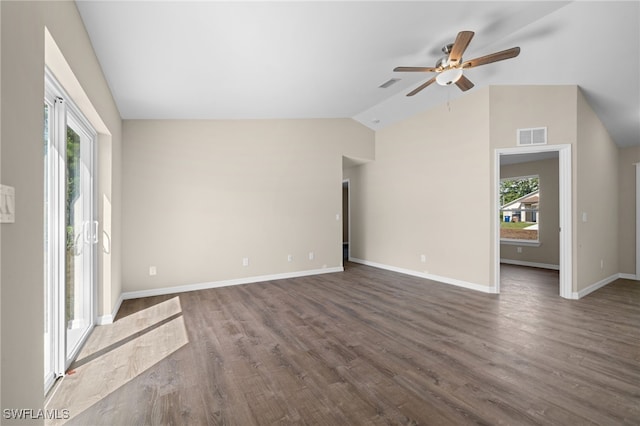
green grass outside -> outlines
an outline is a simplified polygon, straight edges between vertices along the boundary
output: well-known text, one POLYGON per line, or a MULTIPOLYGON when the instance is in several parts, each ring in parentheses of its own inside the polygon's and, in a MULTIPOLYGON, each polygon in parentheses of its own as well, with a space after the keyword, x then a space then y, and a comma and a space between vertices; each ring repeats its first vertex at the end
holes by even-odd
POLYGON ((521 229, 525 228, 534 224, 535 223, 525 222, 501 222, 501 228, 504 229, 521 229))

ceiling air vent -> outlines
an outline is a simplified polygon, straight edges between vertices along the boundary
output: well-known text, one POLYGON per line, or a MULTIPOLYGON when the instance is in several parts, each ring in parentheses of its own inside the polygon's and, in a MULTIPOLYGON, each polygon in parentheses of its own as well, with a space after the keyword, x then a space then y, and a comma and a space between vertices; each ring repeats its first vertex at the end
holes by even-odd
POLYGON ((541 128, 536 128, 518 129, 517 134, 518 138, 517 143, 519 146, 542 145, 547 144, 547 127, 539 127, 541 128))

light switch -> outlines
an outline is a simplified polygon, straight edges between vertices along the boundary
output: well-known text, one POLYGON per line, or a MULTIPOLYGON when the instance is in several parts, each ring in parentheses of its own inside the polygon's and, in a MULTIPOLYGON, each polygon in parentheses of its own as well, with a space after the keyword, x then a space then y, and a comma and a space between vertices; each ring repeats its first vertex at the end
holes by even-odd
POLYGON ((4 185, 0 185, 0 223, 15 223, 15 189, 16 188, 4 185))
POLYGON ((587 212, 582 212, 582 222, 587 222, 588 220, 587 212))

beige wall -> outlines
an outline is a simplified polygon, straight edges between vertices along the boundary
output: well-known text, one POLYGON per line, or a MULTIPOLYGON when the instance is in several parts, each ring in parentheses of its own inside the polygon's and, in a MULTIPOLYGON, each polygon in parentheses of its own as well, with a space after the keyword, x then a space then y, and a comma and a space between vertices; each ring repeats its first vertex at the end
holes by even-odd
POLYGON ((567 144, 575 144, 577 137, 577 121, 576 98, 578 90, 576 86, 490 86, 491 149, 517 147, 517 128, 547 127, 548 145, 567 144))
POLYGON ((578 115, 578 123, 577 162, 575 166, 577 175, 577 200, 576 207, 577 251, 576 255, 577 277, 577 292, 584 289, 619 272, 618 267, 618 149, 609 136, 606 130, 579 90, 577 99, 578 115), (587 222, 582 219, 585 212, 587 216, 587 222))
MULTIPOLYGON (((352 223, 351 256, 367 261, 487 286, 494 284, 493 250, 496 222, 490 215, 491 203, 496 203, 492 171, 495 149, 516 147, 518 128, 548 127, 548 145, 572 145, 573 291, 578 292, 618 272, 618 182, 617 149, 576 86, 494 86, 472 93, 452 103, 450 109, 444 106, 424 112, 376 133, 376 161, 344 171, 351 177, 352 223), (469 206, 473 206, 473 220, 469 220, 469 206), (426 254, 427 263, 420 262, 420 254, 426 254), (582 222, 582 211, 587 213, 588 221, 582 222), (460 193, 469 198, 461 201, 460 193)), ((537 262, 557 264, 557 250, 543 254, 540 250, 537 262)), ((549 246, 559 246, 554 240, 549 246)))
POLYGON ((364 158, 373 158, 373 131, 350 119, 320 119, 312 120, 172 121, 124 121, 124 237, 123 286, 127 292, 302 271, 340 267, 342 262, 342 155, 364 158), (157 266, 157 276, 149 276, 149 266, 157 266), (241 265, 243 257, 249 258, 249 267, 241 265), (314 252, 314 259, 309 261, 308 252, 314 252), (293 256, 293 262, 286 261, 289 254, 293 256))
MULTIPOLYGON (((108 130, 111 139, 113 169, 119 169, 120 118, 88 39, 74 2, 2 2, 0 4, 1 11, 1 88, 1 183, 16 187, 16 223, 2 225, 1 244, 2 321, 1 344, 2 408, 41 408, 43 404, 43 324, 44 312, 43 289, 43 208, 43 112, 45 49, 45 25, 49 30, 77 80, 108 130)), ((113 202, 111 215, 114 226, 112 241, 119 239, 119 187, 115 179, 112 186, 113 202)), ((118 271, 119 253, 115 245, 112 253, 113 291, 119 293, 118 271)))
POLYGON ((618 182, 619 190, 618 233, 619 244, 618 259, 618 268, 620 273, 636 275, 636 201, 636 168, 634 164, 640 162, 640 146, 628 147, 630 148, 619 149, 619 173, 618 182))
POLYGON ((536 247, 522 245, 500 244, 500 255, 501 259, 530 262, 558 266, 559 262, 559 190, 558 159, 545 160, 501 166, 501 178, 538 175, 540 188, 539 221, 539 236, 540 246, 536 247), (517 252, 517 247, 522 247, 522 253, 517 252))
POLYGON ((424 112, 377 132, 375 161, 344 171, 351 178, 351 257, 417 272, 441 276, 482 286, 490 286, 490 240, 491 212, 489 183, 492 175, 490 167, 488 89, 481 89, 451 103, 450 108, 444 105, 424 112), (423 253, 426 257, 425 264, 419 259, 423 253))
MULTIPOLYGON (((577 183, 575 166, 577 157, 576 151, 577 131, 577 106, 576 101, 578 90, 577 86, 490 86, 491 146, 492 151, 499 148, 512 148, 517 147, 517 129, 524 128, 547 127, 548 145, 557 145, 570 144, 572 149, 572 205, 576 206, 576 187, 577 183)), ((576 291, 577 264, 576 259, 577 248, 575 210, 574 206, 572 239, 573 251, 573 290, 576 291)), ((492 155, 492 168, 495 160, 492 155)), ((498 203, 494 198, 493 202, 498 203)))

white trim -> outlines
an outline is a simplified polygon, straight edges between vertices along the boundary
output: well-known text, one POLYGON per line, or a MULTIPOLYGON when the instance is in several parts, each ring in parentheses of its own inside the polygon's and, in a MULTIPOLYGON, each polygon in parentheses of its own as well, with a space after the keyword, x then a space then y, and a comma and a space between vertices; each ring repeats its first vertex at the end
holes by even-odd
POLYGON ((494 165, 494 200, 492 210, 492 221, 494 225, 494 287, 499 294, 500 289, 500 246, 499 205, 500 159, 501 155, 508 155, 528 153, 551 152, 559 152, 559 213, 560 235, 560 279, 559 292, 561 297, 569 299, 573 298, 573 256, 572 233, 572 152, 570 144, 560 144, 558 145, 536 145, 528 147, 503 148, 495 150, 494 165))
POLYGON ((588 287, 577 292, 572 292, 571 297, 573 299, 579 299, 603 287, 620 278, 620 273, 616 273, 593 284, 588 287))
POLYGON ((571 145, 563 145, 564 148, 559 150, 559 196, 560 254, 560 297, 568 298, 573 288, 573 242, 572 238, 573 232, 572 211, 573 202, 572 199, 572 154, 571 145))
POLYGON ((521 260, 517 260, 501 258, 499 263, 507 264, 539 268, 555 270, 560 270, 560 266, 558 265, 542 263, 525 261, 521 260))
POLYGON ((248 284, 277 280, 293 278, 339 272, 344 272, 344 267, 336 267, 292 272, 269 275, 257 276, 243 278, 193 284, 162 288, 125 292, 120 297, 124 300, 177 293, 193 291, 237 285, 248 284))
POLYGON ((640 163, 636 163, 636 277, 640 277, 640 163))
POLYGON ((97 325, 102 325, 111 324, 113 323, 121 305, 124 299, 123 298, 123 294, 121 293, 117 300, 115 305, 112 311, 112 313, 108 314, 98 317, 96 321, 97 325))
POLYGON ((619 278, 623 279, 640 281, 640 277, 638 275, 623 273, 619 273, 619 278))
POLYGON ((444 277, 432 274, 425 273, 378 263, 356 258, 349 257, 349 261, 377 268, 426 279, 469 289, 486 293, 497 293, 495 288, 452 278, 444 277))
POLYGON ((496 289, 496 293, 500 294, 500 265, 501 243, 501 232, 500 207, 501 199, 500 194, 501 172, 501 151, 496 148, 494 156, 494 176, 493 180, 494 196, 495 198, 492 204, 491 215, 491 221, 494 225, 493 252, 493 256, 494 288, 496 289))
POLYGON ((522 246, 537 247, 541 246, 541 242, 538 240, 529 240, 507 239, 500 239, 500 244, 511 245, 522 246))

